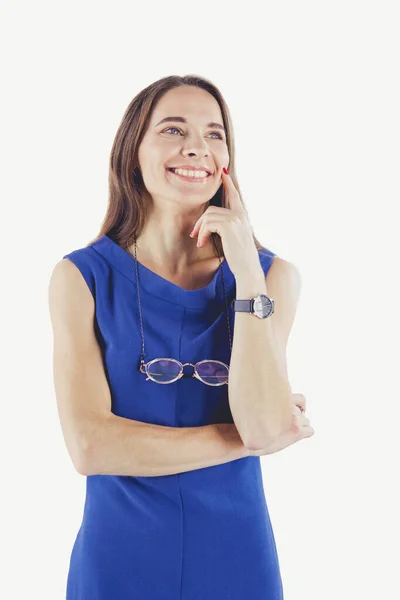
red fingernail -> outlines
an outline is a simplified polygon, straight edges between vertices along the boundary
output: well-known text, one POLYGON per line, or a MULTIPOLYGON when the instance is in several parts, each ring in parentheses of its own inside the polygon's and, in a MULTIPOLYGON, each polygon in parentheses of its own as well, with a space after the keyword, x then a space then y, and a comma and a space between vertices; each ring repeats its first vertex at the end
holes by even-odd
POLYGON ((223 172, 226 174, 228 174, 228 172, 226 168, 224 166, 223 168, 223 172))

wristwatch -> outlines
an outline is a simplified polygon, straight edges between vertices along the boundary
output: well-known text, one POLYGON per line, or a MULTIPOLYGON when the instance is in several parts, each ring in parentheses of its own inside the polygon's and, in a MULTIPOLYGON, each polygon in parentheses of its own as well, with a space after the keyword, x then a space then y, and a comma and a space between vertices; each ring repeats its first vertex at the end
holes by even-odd
POLYGON ((233 311, 238 312, 245 312, 250 313, 262 319, 266 318, 273 314, 274 310, 274 300, 270 298, 264 294, 260 294, 254 298, 246 300, 239 299, 234 299, 232 302, 233 311))

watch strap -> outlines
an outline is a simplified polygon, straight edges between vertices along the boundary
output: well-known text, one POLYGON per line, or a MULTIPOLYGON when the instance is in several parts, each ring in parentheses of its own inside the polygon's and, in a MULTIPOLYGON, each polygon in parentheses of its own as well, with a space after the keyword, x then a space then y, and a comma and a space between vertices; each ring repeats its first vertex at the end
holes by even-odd
POLYGON ((232 302, 232 307, 234 311, 239 312, 245 312, 252 313, 253 311, 253 307, 254 299, 234 299, 232 302))

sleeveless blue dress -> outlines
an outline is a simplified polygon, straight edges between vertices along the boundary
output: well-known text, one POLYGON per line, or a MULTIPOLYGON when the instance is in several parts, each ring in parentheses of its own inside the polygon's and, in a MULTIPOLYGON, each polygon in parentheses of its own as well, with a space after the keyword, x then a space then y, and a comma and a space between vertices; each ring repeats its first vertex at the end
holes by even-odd
MULTIPOLYGON (((264 492, 260 458, 251 456, 204 468, 163 476, 138 476, 92 475, 86 477, 86 496, 82 521, 72 549, 66 588, 66 600, 283 600, 283 591, 276 546, 264 492)), ((119 416, 170 427, 195 427, 216 423, 232 423, 227 385, 212 387, 186 375, 172 384, 161 385, 149 380, 138 369, 142 344, 137 298, 135 258, 105 234, 92 244, 64 255, 79 269, 95 300, 95 328, 111 393, 113 413, 119 416)), ((138 261, 138 267, 145 345, 145 361, 162 356, 193 363, 208 358, 230 363, 230 351, 224 292, 219 267, 209 285, 200 289, 186 290, 156 274, 138 261)), ((222 265, 228 301, 233 340, 235 314, 230 304, 235 297, 237 282, 224 259, 222 265)), ((266 276, 275 254, 259 249, 260 262, 266 276)), ((192 375, 192 367, 185 367, 185 373, 192 375)))

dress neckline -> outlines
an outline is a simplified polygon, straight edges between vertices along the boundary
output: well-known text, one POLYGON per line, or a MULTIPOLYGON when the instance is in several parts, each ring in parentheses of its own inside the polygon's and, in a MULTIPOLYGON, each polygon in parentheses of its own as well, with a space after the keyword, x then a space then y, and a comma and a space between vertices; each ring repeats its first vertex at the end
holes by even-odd
MULTIPOLYGON (((203 308, 211 301, 217 299, 217 285, 220 279, 221 267, 224 273, 224 280, 227 293, 234 277, 225 258, 221 259, 222 263, 218 267, 211 281, 206 286, 192 290, 188 290, 163 277, 150 269, 137 260, 140 290, 142 289, 154 296, 158 296, 164 300, 192 308, 203 308)), ((107 235, 103 235, 91 245, 93 249, 105 258, 107 262, 136 285, 136 276, 135 257, 119 245, 107 235)), ((222 281, 218 286, 223 296, 222 281)))

